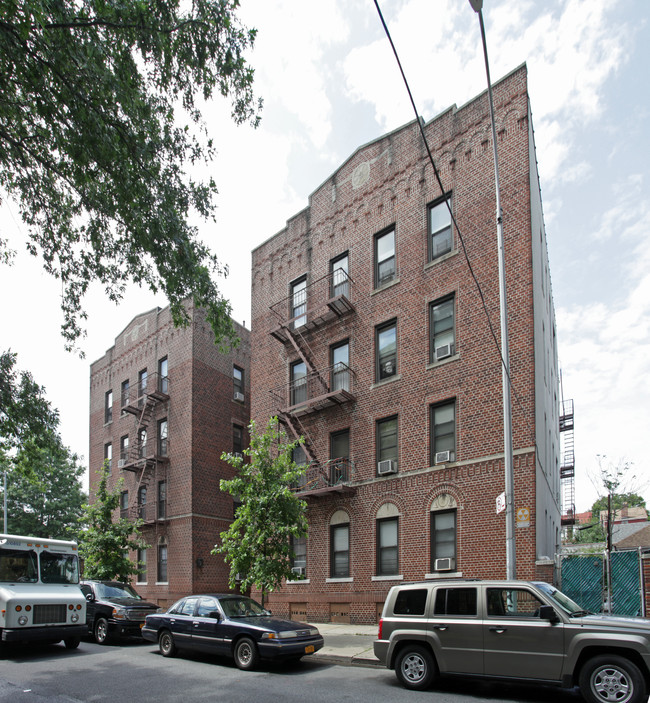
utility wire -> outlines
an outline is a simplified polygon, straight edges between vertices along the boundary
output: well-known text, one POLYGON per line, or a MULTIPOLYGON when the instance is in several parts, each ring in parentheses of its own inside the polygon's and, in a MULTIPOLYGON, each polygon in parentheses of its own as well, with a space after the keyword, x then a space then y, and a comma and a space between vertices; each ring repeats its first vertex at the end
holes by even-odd
MULTIPOLYGON (((453 224, 457 231, 468 268, 477 288, 486 317, 490 332, 503 367, 506 371, 508 382, 514 394, 520 408, 523 412, 523 405, 515 389, 509 370, 502 353, 481 286, 474 272, 461 231, 452 211, 449 197, 445 200, 453 224)), ((424 120, 419 114, 407 79, 389 30, 387 26, 377 0, 374 1, 379 17, 393 52, 411 103, 427 153, 440 189, 442 194, 446 193, 441 177, 434 160, 424 129, 424 120)), ((537 445, 535 441, 536 450, 537 445)))

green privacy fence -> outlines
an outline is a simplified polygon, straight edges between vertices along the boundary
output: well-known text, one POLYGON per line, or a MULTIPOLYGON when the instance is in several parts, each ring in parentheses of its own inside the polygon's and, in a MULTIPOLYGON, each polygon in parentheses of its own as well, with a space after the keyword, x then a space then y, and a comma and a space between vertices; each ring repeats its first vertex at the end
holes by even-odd
POLYGON ((616 615, 635 616, 641 614, 641 597, 642 589, 640 569, 640 552, 635 551, 613 551, 610 556, 611 586, 608 590, 607 565, 606 554, 584 555, 563 555, 560 564, 560 589, 577 603, 587 610, 597 613, 606 609, 611 599, 611 612, 616 615))

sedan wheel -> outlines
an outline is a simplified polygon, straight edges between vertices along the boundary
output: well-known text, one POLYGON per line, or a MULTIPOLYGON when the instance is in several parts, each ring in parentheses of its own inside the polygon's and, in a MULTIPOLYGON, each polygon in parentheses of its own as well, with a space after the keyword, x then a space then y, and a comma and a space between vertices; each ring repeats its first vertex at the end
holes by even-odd
POLYGON ((586 663, 581 672, 579 683, 582 695, 591 703, 639 703, 646 698, 644 679, 636 665, 622 657, 612 655, 596 657, 586 663))
POLYGON ((159 648, 160 653, 165 657, 173 657, 176 653, 177 649, 170 631, 164 630, 160 635, 158 640, 159 648))
POLYGON ((96 642, 101 645, 108 644, 111 640, 109 633, 108 623, 106 619, 102 617, 97 619, 95 623, 94 632, 94 637, 96 642))
POLYGON ((243 670, 250 670, 255 668, 259 661, 259 655, 255 644, 251 638, 244 637, 236 643, 234 651, 234 658, 237 667, 243 670))

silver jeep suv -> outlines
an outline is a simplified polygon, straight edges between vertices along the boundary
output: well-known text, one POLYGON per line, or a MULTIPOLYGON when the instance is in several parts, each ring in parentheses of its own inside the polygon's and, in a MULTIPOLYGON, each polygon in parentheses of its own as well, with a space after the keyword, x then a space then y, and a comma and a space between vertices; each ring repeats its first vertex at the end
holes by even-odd
POLYGON ((401 685, 418 691, 428 688, 440 674, 449 674, 544 682, 569 688, 578 684, 587 703, 642 703, 650 691, 650 621, 642 618, 622 618, 590 614, 551 585, 542 582, 463 580, 439 580, 393 586, 389 592, 380 621, 378 638, 374 643, 374 653, 383 664, 394 669, 401 685))

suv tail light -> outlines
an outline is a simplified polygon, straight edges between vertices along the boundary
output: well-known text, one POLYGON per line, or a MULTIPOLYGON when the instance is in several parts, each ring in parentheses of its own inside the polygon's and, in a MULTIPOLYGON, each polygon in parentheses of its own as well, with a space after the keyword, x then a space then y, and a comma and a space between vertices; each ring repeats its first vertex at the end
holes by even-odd
POLYGON ((384 618, 380 618, 379 624, 378 635, 378 639, 382 639, 383 619, 384 618))

